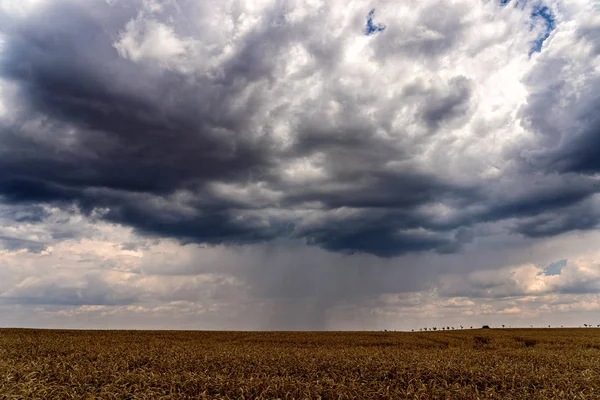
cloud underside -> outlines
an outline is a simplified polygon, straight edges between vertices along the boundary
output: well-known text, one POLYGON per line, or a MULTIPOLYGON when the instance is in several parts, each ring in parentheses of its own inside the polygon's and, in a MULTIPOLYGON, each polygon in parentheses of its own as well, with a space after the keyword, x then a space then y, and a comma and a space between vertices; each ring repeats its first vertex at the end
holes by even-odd
MULTIPOLYGON (((572 234, 522 247, 512 245, 508 253, 497 240, 481 244, 461 254, 443 255, 432 253, 386 259, 365 255, 351 257, 290 241, 251 246, 181 246, 176 241, 139 238, 128 228, 82 219, 80 215, 53 208, 47 210, 46 228, 38 231, 38 240, 55 242, 40 252, 12 248, 0 250, 0 313, 4 325, 89 328, 292 329, 413 329, 425 326, 478 326, 482 324, 528 326, 532 324, 570 325, 594 322, 600 309, 600 272, 597 268, 599 232, 587 232, 583 240, 572 234), (65 226, 91 237, 68 237, 65 226), (556 261, 558 253, 569 258, 556 261), (531 259, 539 260, 539 264, 529 263, 531 259)), ((36 221, 22 222, 30 233, 36 221)))
MULTIPOLYGON (((554 30, 548 34, 548 18, 533 18, 534 6, 510 7, 487 1, 383 3, 377 10, 378 25, 374 25, 369 8, 357 3, 339 13, 339 4, 286 3, 246 5, 228 2, 176 5, 149 1, 63 1, 42 1, 26 13, 0 7, 2 41, 0 63, 0 194, 6 204, 75 208, 88 217, 132 227, 142 235, 177 238, 185 243, 237 245, 295 238, 333 252, 371 254, 389 258, 411 252, 455 253, 476 237, 497 230, 533 238, 551 237, 575 230, 596 230, 600 216, 597 198, 600 142, 599 55, 598 17, 584 2, 553 11, 554 30), (528 55, 529 48, 544 36, 540 54, 528 55), (378 34, 365 36, 365 16, 378 34)), ((5 246, 43 250, 43 244, 0 237, 5 246)))

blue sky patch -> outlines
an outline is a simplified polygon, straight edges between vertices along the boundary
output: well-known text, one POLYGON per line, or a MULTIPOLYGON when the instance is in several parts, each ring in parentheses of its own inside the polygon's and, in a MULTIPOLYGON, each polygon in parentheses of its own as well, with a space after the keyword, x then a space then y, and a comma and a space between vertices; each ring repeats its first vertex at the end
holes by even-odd
POLYGON ((551 276, 560 275, 562 271, 562 269, 567 265, 567 261, 568 260, 564 259, 550 264, 544 268, 543 274, 546 276, 551 276))
POLYGON ((384 24, 374 24, 373 19, 374 14, 376 9, 372 9, 369 13, 367 17, 367 21, 366 26, 364 30, 364 34, 368 36, 372 35, 376 33, 384 31, 386 27, 384 24))
POLYGON ((542 22, 545 26, 545 30, 543 34, 537 39, 533 43, 529 53, 530 57, 534 52, 540 52, 545 41, 550 35, 552 31, 556 28, 556 24, 555 17, 551 9, 544 5, 537 5, 533 10, 531 15, 532 21, 532 28, 542 22))
MULTIPOLYGON (((556 27, 556 22, 555 17, 552 11, 548 6, 544 5, 542 1, 538 1, 532 8, 532 11, 530 17, 530 29, 533 29, 540 24, 543 24, 544 28, 543 32, 540 37, 533 41, 529 53, 529 57, 534 53, 541 51, 543 44, 556 27)), ((499 0, 500 7, 504 7, 512 2, 514 7, 518 7, 524 9, 528 3, 533 3, 526 0, 517 0, 513 2, 512 0, 499 0)))

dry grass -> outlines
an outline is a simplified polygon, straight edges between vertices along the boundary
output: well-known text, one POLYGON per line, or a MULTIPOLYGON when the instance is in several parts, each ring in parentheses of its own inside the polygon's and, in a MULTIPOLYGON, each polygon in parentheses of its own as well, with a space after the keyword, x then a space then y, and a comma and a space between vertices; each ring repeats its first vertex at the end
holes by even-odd
POLYGON ((235 399, 370 399, 433 398, 456 399, 494 398, 511 399, 557 398, 574 399, 600 398, 600 329, 472 330, 444 332, 400 333, 361 332, 353 333, 289 333, 106 331, 56 331, 0 329, 0 398, 103 399, 196 398, 235 399))

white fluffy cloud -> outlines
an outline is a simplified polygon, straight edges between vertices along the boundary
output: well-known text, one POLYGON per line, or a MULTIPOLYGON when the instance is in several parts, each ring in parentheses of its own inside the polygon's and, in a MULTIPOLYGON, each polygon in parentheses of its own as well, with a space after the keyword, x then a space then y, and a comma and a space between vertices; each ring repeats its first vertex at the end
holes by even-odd
POLYGON ((115 45, 117 50, 121 56, 135 62, 152 61, 164 66, 176 65, 183 62, 182 58, 189 54, 192 49, 193 42, 180 39, 175 34, 172 28, 157 21, 137 19, 128 23, 120 39, 115 45))

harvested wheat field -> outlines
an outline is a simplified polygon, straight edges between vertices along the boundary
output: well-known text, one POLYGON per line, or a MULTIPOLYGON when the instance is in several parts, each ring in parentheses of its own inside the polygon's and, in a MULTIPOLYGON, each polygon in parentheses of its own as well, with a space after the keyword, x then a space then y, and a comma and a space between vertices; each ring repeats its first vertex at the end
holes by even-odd
POLYGON ((221 332, 191 331, 67 331, 10 329, 0 330, 0 398, 146 399, 155 398, 175 399, 196 398, 232 399, 363 399, 434 398, 471 399, 498 398, 506 399, 555 398, 575 399, 600 398, 600 329, 541 329, 473 330, 405 333, 385 332, 221 332))

